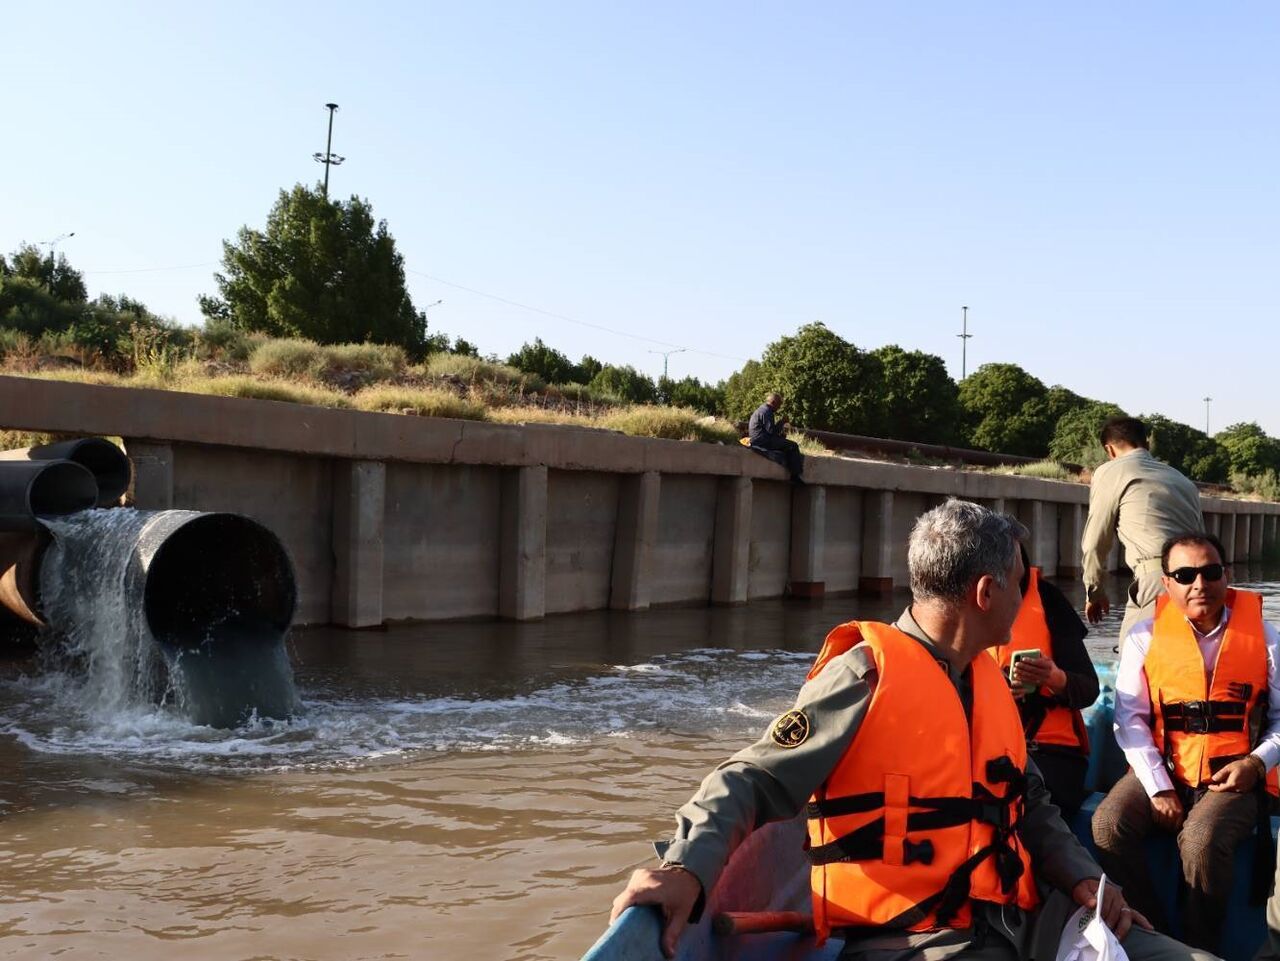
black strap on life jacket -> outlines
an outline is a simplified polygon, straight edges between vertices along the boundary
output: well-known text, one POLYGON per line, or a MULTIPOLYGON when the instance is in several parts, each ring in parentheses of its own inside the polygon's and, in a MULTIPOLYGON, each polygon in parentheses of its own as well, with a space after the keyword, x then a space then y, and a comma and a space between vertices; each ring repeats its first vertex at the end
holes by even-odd
POLYGON ((1246 727, 1248 705, 1246 700, 1213 701, 1209 700, 1179 701, 1162 703, 1164 727, 1167 732, 1178 732, 1196 734, 1219 733, 1244 731, 1246 727))
MULTIPOLYGON (((925 810, 908 812, 906 831, 925 831, 977 822, 994 827, 993 841, 957 867, 942 889, 886 923, 891 927, 906 927, 934 912, 938 924, 945 926, 968 900, 972 872, 989 857, 994 857, 997 875, 1006 894, 1011 893, 1025 869, 1012 840, 1015 806, 1020 806, 1026 791, 1026 775, 1004 755, 987 763, 988 782, 1007 785, 1004 794, 996 795, 981 783, 972 783, 972 797, 909 797, 909 805, 925 810)), ((813 865, 883 859, 885 822, 884 815, 828 843, 810 848, 807 853, 813 865)), ((807 812, 810 819, 829 818, 884 809, 884 792, 869 792, 861 794, 810 802, 807 812)), ((903 838, 903 864, 931 864, 934 856, 932 840, 925 838, 918 841, 903 838)))

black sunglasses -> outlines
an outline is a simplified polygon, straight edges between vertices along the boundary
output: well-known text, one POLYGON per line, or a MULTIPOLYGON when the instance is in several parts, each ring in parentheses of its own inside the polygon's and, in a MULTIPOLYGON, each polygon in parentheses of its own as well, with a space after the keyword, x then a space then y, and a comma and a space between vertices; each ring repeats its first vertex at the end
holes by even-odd
POLYGON ((1225 566, 1220 563, 1212 563, 1198 567, 1183 567, 1164 573, 1179 584, 1184 586, 1193 584, 1198 576, 1202 576, 1206 582, 1216 582, 1223 577, 1225 566))

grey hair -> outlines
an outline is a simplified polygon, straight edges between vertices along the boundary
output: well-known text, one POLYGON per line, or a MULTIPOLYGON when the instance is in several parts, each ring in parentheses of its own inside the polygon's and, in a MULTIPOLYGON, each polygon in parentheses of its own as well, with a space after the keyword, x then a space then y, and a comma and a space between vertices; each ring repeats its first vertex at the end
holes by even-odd
POLYGON ((999 585, 1004 586, 1019 550, 1019 542, 1028 539, 1029 530, 1014 517, 993 511, 978 504, 953 498, 920 516, 915 522, 909 538, 908 559, 911 592, 916 601, 937 600, 950 604, 961 603, 971 585, 983 575, 991 575, 999 585))

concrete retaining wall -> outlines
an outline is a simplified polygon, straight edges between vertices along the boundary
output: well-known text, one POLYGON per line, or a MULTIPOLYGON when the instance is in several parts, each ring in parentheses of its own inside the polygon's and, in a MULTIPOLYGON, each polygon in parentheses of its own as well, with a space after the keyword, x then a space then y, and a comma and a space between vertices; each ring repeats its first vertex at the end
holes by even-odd
MULTIPOLYGON (((629 438, 607 432, 539 425, 502 425, 309 408, 289 404, 0 377, 0 428, 121 436, 135 466, 134 498, 138 507, 236 511, 256 518, 278 533, 294 558, 300 589, 299 622, 373 626, 392 620, 491 617, 534 619, 546 614, 607 608, 635 610, 661 604, 734 603, 789 593, 804 597, 858 590, 878 593, 906 583, 905 536, 918 515, 951 495, 976 500, 1017 515, 1033 531, 1032 557, 1051 574, 1076 577, 1088 488, 1073 483, 833 458, 810 459, 807 488, 791 487, 781 468, 739 447, 629 438)), ((1205 497, 1206 519, 1237 563, 1255 561, 1275 548, 1280 505, 1205 497)))

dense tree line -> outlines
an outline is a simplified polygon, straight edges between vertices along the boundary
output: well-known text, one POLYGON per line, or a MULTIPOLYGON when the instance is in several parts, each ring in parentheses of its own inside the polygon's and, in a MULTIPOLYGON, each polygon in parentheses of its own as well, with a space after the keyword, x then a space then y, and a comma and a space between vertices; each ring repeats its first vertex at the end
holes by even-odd
MULTIPOLYGON (((1096 437, 1104 419, 1126 412, 1111 402, 1081 396, 1060 385, 1049 386, 1015 363, 986 363, 957 384, 940 357, 891 344, 863 350, 818 322, 769 343, 761 355, 717 385, 689 376, 679 380, 650 377, 630 366, 610 365, 586 355, 576 361, 537 338, 509 356, 506 363, 553 385, 578 385, 587 393, 628 403, 677 405, 743 422, 771 389, 784 394, 790 421, 802 427, 928 443, 970 447, 1094 466, 1105 457, 1096 437)), ((415 307, 406 289, 404 262, 387 227, 365 199, 329 200, 317 189, 299 185, 278 195, 261 230, 245 226, 223 246, 222 268, 214 277, 218 294, 199 298, 209 343, 236 331, 305 338, 324 344, 371 342, 400 345, 414 358, 441 351, 479 356, 477 345, 428 331, 425 313, 415 307)), ((191 343, 192 331, 156 314, 126 295, 88 298, 83 276, 60 257, 26 244, 0 259, 0 354, 22 343, 52 353, 71 345, 102 366, 123 369, 140 351, 191 343)), ((1280 443, 1255 423, 1235 423, 1213 436, 1155 413, 1136 413, 1150 426, 1153 453, 1196 479, 1215 482, 1246 478, 1275 478, 1280 472, 1280 443)))

